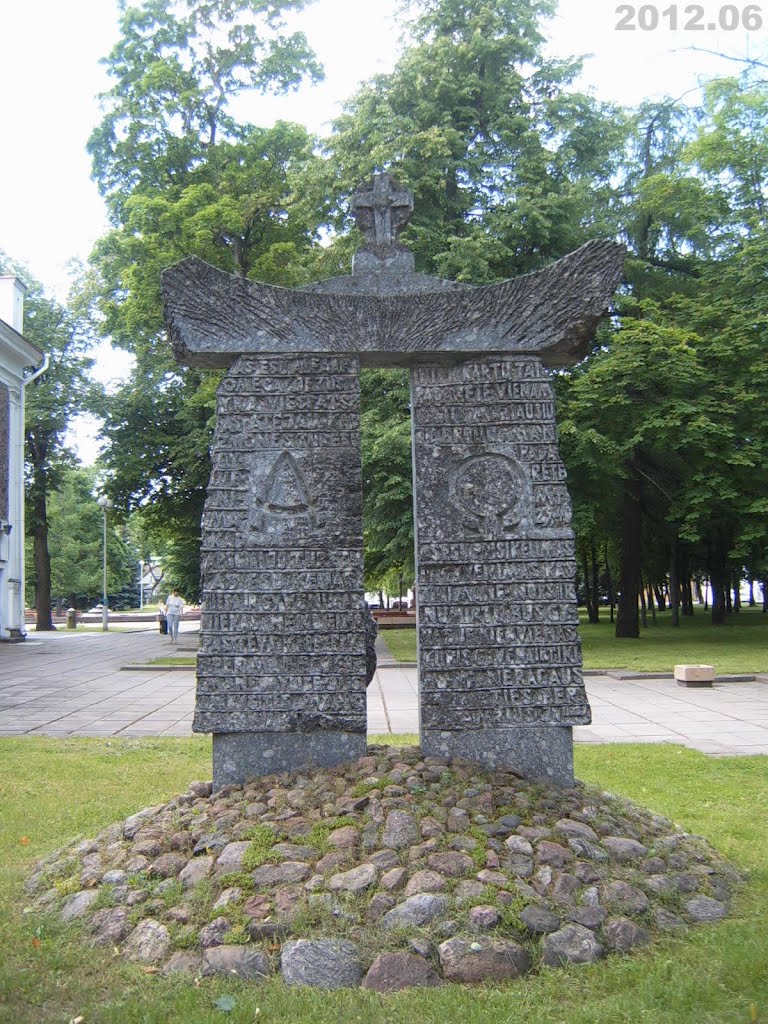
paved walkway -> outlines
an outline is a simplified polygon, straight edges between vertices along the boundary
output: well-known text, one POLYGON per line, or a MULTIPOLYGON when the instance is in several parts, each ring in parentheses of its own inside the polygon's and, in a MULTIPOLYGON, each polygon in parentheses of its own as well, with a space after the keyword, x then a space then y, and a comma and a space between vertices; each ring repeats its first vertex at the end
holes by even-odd
MULTIPOLYGON (((32 634, 24 644, 0 646, 0 736, 28 735, 69 736, 190 736, 194 697, 194 672, 145 667, 138 671, 123 671, 125 665, 147 662, 177 651, 155 630, 136 628, 126 631, 32 634)), ((713 689, 685 689, 668 679, 619 680, 590 674, 586 680, 595 724, 573 730, 577 743, 668 742, 682 744, 712 755, 768 754, 768 681, 717 683, 713 689)), ((376 676, 368 690, 368 724, 370 733, 418 731, 418 678, 416 668, 398 665, 386 658, 386 650, 380 643, 381 656, 376 676)), ((183 624, 178 653, 183 654, 195 647, 197 624, 183 624)))

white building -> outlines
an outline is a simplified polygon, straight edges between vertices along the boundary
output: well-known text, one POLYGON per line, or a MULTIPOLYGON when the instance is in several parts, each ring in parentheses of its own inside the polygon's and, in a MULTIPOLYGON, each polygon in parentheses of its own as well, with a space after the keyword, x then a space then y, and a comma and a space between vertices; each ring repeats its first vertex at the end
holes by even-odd
POLYGON ((24 394, 26 385, 34 374, 24 372, 41 365, 40 372, 47 367, 42 351, 22 336, 25 286, 17 277, 0 276, 0 641, 24 638, 24 617, 24 394))

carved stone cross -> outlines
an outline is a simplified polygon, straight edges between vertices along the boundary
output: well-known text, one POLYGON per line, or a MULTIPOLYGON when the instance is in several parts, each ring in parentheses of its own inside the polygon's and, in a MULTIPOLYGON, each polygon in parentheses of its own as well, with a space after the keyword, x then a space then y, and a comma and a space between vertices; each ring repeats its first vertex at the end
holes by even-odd
POLYGON ((372 189, 358 191, 351 197, 350 208, 360 229, 368 242, 378 248, 396 245, 398 236, 407 223, 413 210, 413 194, 408 190, 399 186, 387 173, 373 175, 372 189))

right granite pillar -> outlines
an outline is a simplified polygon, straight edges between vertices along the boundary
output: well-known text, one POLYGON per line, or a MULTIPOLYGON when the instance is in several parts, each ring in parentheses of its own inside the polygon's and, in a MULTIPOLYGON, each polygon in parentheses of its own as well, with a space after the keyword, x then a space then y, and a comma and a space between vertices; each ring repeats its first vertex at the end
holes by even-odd
POLYGON ((486 356, 452 365, 418 365, 412 369, 412 392, 421 744, 424 754, 465 757, 492 767, 508 767, 530 778, 546 778, 564 785, 573 785, 572 726, 592 721, 583 683, 575 583, 575 553, 565 469, 558 451, 553 390, 546 370, 538 357, 486 356))

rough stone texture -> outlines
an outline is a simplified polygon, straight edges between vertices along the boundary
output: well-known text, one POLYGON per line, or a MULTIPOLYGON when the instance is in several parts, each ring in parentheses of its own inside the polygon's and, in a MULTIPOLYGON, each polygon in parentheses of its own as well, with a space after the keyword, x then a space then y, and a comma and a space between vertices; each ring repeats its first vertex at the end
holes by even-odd
POLYGON ((605 923, 604 930, 607 946, 619 952, 629 952, 636 947, 647 945, 651 942, 650 934, 647 929, 626 918, 614 918, 605 923))
POLYGON ((345 940, 298 940, 286 942, 283 946, 281 957, 281 970, 284 981, 290 986, 310 986, 328 990, 357 986, 362 978, 362 969, 358 949, 353 943, 345 940))
POLYGON ((487 981, 501 981, 519 977, 528 972, 531 966, 531 960, 527 952, 518 944, 508 940, 498 939, 485 939, 471 944, 462 938, 451 938, 439 946, 440 965, 447 980, 464 983, 473 983, 487 981))
POLYGON ((722 902, 707 896, 700 896, 686 902, 685 907, 686 911, 691 919, 697 923, 708 923, 718 921, 727 916, 727 906, 722 902))
POLYGON ((426 959, 421 956, 402 952, 380 954, 372 964, 362 983, 362 987, 384 993, 402 990, 413 987, 436 987, 442 984, 440 977, 426 959))
POLYGON ((213 870, 214 860, 213 856, 207 855, 193 858, 180 872, 178 877, 185 889, 196 886, 201 881, 209 876, 213 870))
POLYGON ((531 905, 524 908, 520 913, 520 919, 531 934, 547 934, 556 931, 560 926, 561 922, 559 917, 550 910, 542 906, 531 905))
POLYGON ((593 241, 539 272, 491 286, 458 287, 428 278, 414 281, 406 262, 394 265, 395 274, 360 274, 320 289, 292 291, 228 275, 192 256, 164 272, 162 279, 167 324, 177 360, 186 364, 211 367, 226 367, 245 353, 359 353, 367 365, 411 364, 426 352, 435 357, 473 356, 480 352, 538 353, 552 365, 567 365, 582 357, 621 274, 625 249, 610 241, 593 241), (367 293, 353 294, 363 287, 367 293))
POLYGON ((89 929, 94 934, 93 941, 95 945, 114 946, 119 945, 132 930, 132 926, 128 919, 128 910, 123 907, 112 907, 96 911, 90 920, 89 929))
POLYGON ((467 757, 490 767, 510 767, 529 777, 544 777, 564 785, 573 785, 571 726, 592 720, 583 684, 575 588, 575 560, 570 501, 556 439, 553 391, 546 372, 537 358, 485 357, 453 366, 417 366, 412 369, 412 391, 416 521, 422 750, 427 754, 467 757))
POLYGON ((362 482, 360 462, 358 364, 355 358, 306 356, 243 357, 234 364, 219 389, 211 475, 203 520, 202 563, 204 598, 194 729, 214 732, 214 788, 250 777, 311 765, 330 765, 364 754, 366 721, 366 657, 362 570, 362 482))
POLYGON ((98 893, 94 890, 88 890, 72 894, 66 899, 61 909, 60 914, 61 919, 65 922, 79 918, 86 914, 91 905, 96 900, 98 893))
POLYGON ((183 973, 196 974, 200 972, 202 965, 202 960, 199 954, 184 950, 180 950, 173 954, 164 967, 162 973, 167 976, 176 973, 183 973))
POLYGON ((160 969, 180 950, 191 955, 186 968, 199 972, 202 950, 231 946, 274 953, 289 939, 326 940, 325 921, 335 918, 372 956, 394 944, 433 962, 437 945, 452 937, 467 942, 473 962, 490 940, 515 940, 536 963, 546 943, 555 962, 563 957, 545 936, 554 933, 580 956, 584 933, 565 930, 576 926, 591 931, 608 952, 633 951, 647 936, 722 917, 740 877, 699 837, 685 834, 663 819, 585 785, 569 789, 532 783, 509 772, 487 772, 467 761, 427 763, 417 748, 381 748, 351 764, 313 772, 274 776, 218 791, 213 798, 182 796, 159 808, 131 841, 123 839, 122 825, 91 840, 57 852, 35 866, 28 885, 31 915, 57 913, 73 905, 81 914, 71 925, 73 943, 103 942, 127 951, 125 928, 149 919, 132 939, 152 969, 152 943, 171 941, 157 964, 160 969), (68 895, 83 871, 131 862, 136 847, 151 840, 162 849, 192 850, 205 836, 212 852, 192 862, 208 860, 198 886, 184 889, 182 902, 170 906, 181 890, 176 878, 128 875, 121 884, 68 895), (550 859, 555 838, 570 834, 556 824, 571 816, 591 823, 597 833, 630 838, 654 851, 654 857, 638 860, 568 861, 564 870, 541 860, 550 859), (279 863, 265 864, 251 873, 264 888, 251 896, 247 877, 233 884, 228 872, 216 870, 216 861, 254 825, 276 841, 270 852, 279 863), (397 850, 381 847, 387 816, 396 810, 411 816, 416 824, 428 821, 429 840, 397 850), (433 872, 447 883, 439 894, 420 892, 408 898, 400 887, 422 883, 433 872), (329 886, 334 872, 349 883, 381 875, 377 882, 349 897, 343 886, 337 892, 329 886), (665 908, 669 898, 681 900, 680 879, 709 896, 682 895, 685 921, 665 908), (313 827, 347 845, 321 857, 325 843, 311 844, 307 837, 313 827), (516 856, 531 863, 530 883, 512 876, 506 862, 516 856), (355 809, 353 793, 371 783, 384 785, 355 809), (343 858, 345 867, 321 875, 317 866, 328 857, 343 858), (451 809, 464 821, 464 832, 445 830, 451 809), (524 809, 526 826, 513 814, 496 817, 494 812, 510 806, 524 809), (434 865, 466 873, 449 875, 435 871, 434 865), (105 895, 116 905, 96 910, 105 895), (389 872, 396 895, 382 883, 389 872), (512 827, 523 846, 509 841, 512 827), (338 827, 342 807, 349 823, 338 827), (490 901, 487 885, 494 883, 496 895, 490 901), (247 811, 261 804, 258 818, 247 811), (511 852, 529 848, 531 857, 511 852))
POLYGON ((382 920, 383 927, 388 930, 404 927, 425 925, 446 913, 448 902, 446 898, 437 894, 426 893, 411 896, 395 907, 384 916, 382 920))
POLYGON ((446 889, 447 881, 446 877, 438 872, 426 869, 418 871, 412 875, 405 888, 404 893, 407 898, 420 893, 437 892, 446 889))
POLYGON ((251 845, 249 841, 243 841, 228 844, 221 852, 216 862, 216 873, 237 872, 242 870, 242 864, 245 853, 251 845))
POLYGON ((327 883, 330 891, 345 891, 357 895, 365 891, 375 883, 377 875, 376 868, 371 864, 364 864, 345 872, 331 876, 327 883))
POLYGON ((162 962, 168 952, 170 945, 170 936, 167 928, 159 922, 150 918, 144 918, 131 933, 126 942, 124 948, 125 953, 129 958, 142 963, 153 965, 162 962))
POLYGON ((564 963, 590 963, 595 961, 603 955, 603 948, 591 930, 577 924, 568 924, 561 929, 545 936, 542 945, 542 961, 549 966, 560 966, 564 963))
POLYGON ((265 979, 269 974, 269 960, 263 952, 238 945, 222 945, 204 950, 202 961, 202 975, 206 977, 221 974, 229 976, 234 975, 244 980, 256 981, 265 979))
POLYGON ((381 845, 395 849, 403 849, 417 842, 419 838, 419 829, 415 817, 404 812, 395 810, 387 816, 381 845))

